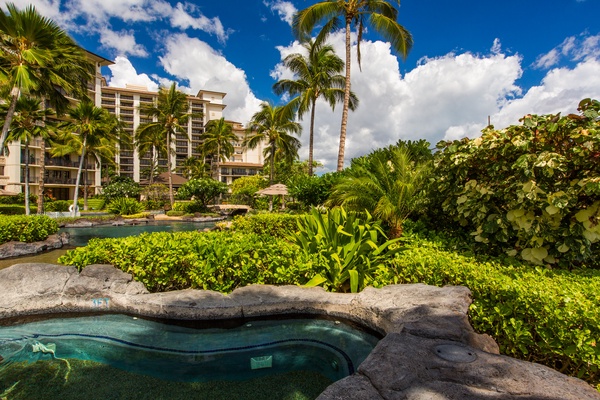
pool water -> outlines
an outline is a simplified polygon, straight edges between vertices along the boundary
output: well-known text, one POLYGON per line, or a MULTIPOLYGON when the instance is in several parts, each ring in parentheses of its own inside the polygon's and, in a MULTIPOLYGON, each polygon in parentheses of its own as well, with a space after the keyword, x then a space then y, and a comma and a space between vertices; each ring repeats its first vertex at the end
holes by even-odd
POLYGON ((88 241, 93 238, 117 238, 138 235, 142 233, 161 232, 165 231, 172 232, 180 232, 198 230, 202 230, 206 228, 211 228, 215 226, 215 222, 202 222, 160 221, 144 223, 133 225, 123 225, 119 226, 105 225, 89 227, 61 228, 58 233, 67 232, 70 236, 70 245, 75 247, 87 245, 88 241))
MULTIPOLYGON (((17 325, 0 327, 0 397, 21 392, 35 385, 40 394, 49 387, 70 385, 84 377, 95 376, 105 383, 104 374, 114 374, 116 369, 127 375, 139 377, 139 382, 156 379, 182 390, 188 390, 190 386, 227 388, 234 390, 256 390, 257 385, 267 385, 269 392, 292 385, 294 394, 318 390, 315 396, 288 398, 314 398, 329 384, 353 373, 376 345, 378 337, 336 321, 317 319, 300 319, 253 321, 228 329, 200 329, 166 324, 124 315, 102 315, 84 317, 51 319, 17 325), (33 376, 37 377, 31 384, 21 384, 33 376)), ((107 383, 127 393, 119 379, 113 379, 107 383)), ((141 398, 130 393, 131 398, 141 398)), ((171 393, 167 398, 174 398, 171 393)))

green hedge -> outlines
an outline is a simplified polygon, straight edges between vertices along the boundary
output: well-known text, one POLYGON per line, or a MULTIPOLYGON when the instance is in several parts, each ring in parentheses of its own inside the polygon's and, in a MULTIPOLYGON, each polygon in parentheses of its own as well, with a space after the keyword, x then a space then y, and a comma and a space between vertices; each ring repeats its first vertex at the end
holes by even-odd
MULTIPOLYGON (((23 205, 8 205, 0 204, 0 214, 5 215, 25 215, 25 206, 23 205)), ((37 213, 37 207, 33 205, 30 205, 30 211, 32 214, 37 213)))
POLYGON ((58 225, 56 221, 46 216, 31 215, 33 216, 7 216, 0 219, 0 244, 11 241, 32 242, 45 240, 50 235, 58 232, 58 225))
POLYGON ((298 230, 298 222, 300 215, 264 213, 245 216, 238 216, 233 219, 232 224, 232 230, 247 233, 255 233, 261 235, 267 235, 280 238, 284 238, 288 236, 292 233, 298 230))
POLYGON ((396 255, 389 268, 380 270, 376 285, 380 286, 391 283, 422 283, 439 286, 450 285, 461 285, 469 287, 472 292, 474 301, 470 309, 471 323, 477 331, 491 335, 498 343, 503 354, 547 365, 564 373, 581 378, 595 385, 600 384, 600 346, 597 342, 600 338, 600 271, 588 270, 572 272, 527 266, 518 262, 504 263, 497 261, 479 261, 475 257, 462 255, 443 249, 442 244, 420 239, 410 244, 407 250, 396 255))
POLYGON ((223 292, 229 292, 238 287, 253 284, 305 284, 314 275, 310 273, 314 260, 309 256, 301 254, 297 247, 280 239, 252 234, 248 235, 228 232, 178 232, 174 233, 159 232, 117 239, 92 239, 87 246, 71 250, 59 259, 61 264, 74 265, 81 269, 87 265, 97 263, 108 263, 131 274, 152 292, 190 288, 208 289, 223 292))

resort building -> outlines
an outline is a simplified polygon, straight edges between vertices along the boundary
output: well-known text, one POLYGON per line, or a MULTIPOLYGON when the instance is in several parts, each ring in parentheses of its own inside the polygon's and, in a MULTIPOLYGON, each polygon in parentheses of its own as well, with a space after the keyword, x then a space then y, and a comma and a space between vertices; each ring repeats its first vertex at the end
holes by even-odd
MULTIPOLYGON (((88 86, 90 98, 98 105, 123 120, 125 134, 133 141, 135 131, 140 124, 148 121, 140 112, 140 105, 154 103, 158 96, 157 92, 148 91, 146 87, 128 85, 124 88, 109 87, 101 74, 101 68, 113 62, 89 52, 90 59, 94 61, 96 68, 95 78, 88 86)), ((201 158, 200 146, 204 129, 209 121, 220 119, 226 106, 224 100, 226 93, 206 90, 201 90, 194 96, 188 95, 188 112, 199 115, 189 119, 186 134, 178 134, 172 143, 172 165, 176 173, 188 157, 201 158)), ((234 144, 235 152, 228 160, 220 163, 219 171, 214 171, 214 178, 229 184, 239 177, 258 174, 263 166, 263 147, 259 146, 252 150, 244 150, 241 145, 246 131, 240 122, 228 121, 233 127, 238 139, 234 144)), ((44 157, 46 167, 44 185, 45 192, 58 199, 72 199, 80 157, 76 155, 52 158, 46 147, 44 157)), ((167 162, 166 158, 153 159, 152 151, 142 155, 132 146, 121 145, 118 149, 115 161, 117 174, 133 178, 136 182, 145 181, 152 163, 159 167, 166 168, 167 162)), ((23 143, 13 142, 8 144, 8 156, 0 158, 0 189, 12 192, 22 192, 25 180, 25 147, 23 143)), ((101 193, 101 167, 94 158, 88 156, 81 181, 81 189, 86 184, 90 194, 101 193)), ((42 155, 42 141, 36 139, 30 145, 30 186, 31 194, 39 194, 40 172, 40 162, 42 155)))

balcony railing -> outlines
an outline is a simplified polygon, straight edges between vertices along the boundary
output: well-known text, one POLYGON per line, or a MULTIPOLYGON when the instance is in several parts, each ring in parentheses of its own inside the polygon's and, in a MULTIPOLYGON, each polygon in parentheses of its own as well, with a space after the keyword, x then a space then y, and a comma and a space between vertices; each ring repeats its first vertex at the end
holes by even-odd
MULTIPOLYGON (((45 161, 45 165, 48 166, 59 166, 73 168, 78 168, 79 166, 79 161, 69 161, 58 159, 46 158, 45 161)), ((91 164, 87 164, 87 167, 84 163, 83 167, 84 169, 93 170, 95 169, 95 165, 91 164)))
MULTIPOLYGON (((35 183, 39 182, 39 176, 34 175, 30 175, 29 179, 29 183, 35 183)), ((20 182, 23 183, 25 183, 25 176, 21 176, 20 182)))
MULTIPOLYGON (((56 184, 71 185, 75 185, 76 183, 76 178, 56 177, 46 177, 45 180, 45 184, 56 184)), ((92 185, 95 183, 88 181, 88 185, 92 185)), ((83 184, 83 178, 80 183, 83 184)))

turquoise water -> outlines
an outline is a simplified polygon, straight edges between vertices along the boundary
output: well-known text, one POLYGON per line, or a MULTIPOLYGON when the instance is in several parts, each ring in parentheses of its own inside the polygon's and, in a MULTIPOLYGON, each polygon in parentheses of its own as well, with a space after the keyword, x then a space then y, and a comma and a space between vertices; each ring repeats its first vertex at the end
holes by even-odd
POLYGON ((50 383, 38 378, 41 392, 44 385, 66 384, 70 378, 80 376, 78 369, 89 368, 90 361, 97 369, 103 366, 146 377, 152 377, 168 382, 225 382, 250 381, 275 375, 302 373, 325 378, 326 384, 352 374, 373 349, 378 341, 377 337, 339 322, 319 319, 302 319, 251 321, 234 328, 224 329, 200 329, 173 325, 122 315, 101 315, 84 317, 51 319, 0 328, 0 394, 6 393, 30 376, 44 376, 44 369, 52 368, 50 383))
POLYGON ((89 240, 93 238, 115 238, 138 235, 145 232, 161 232, 165 231, 174 232, 178 232, 198 230, 202 230, 206 228, 211 228, 215 226, 215 222, 192 222, 170 221, 156 221, 152 222, 133 225, 128 225, 116 226, 108 225, 89 227, 65 228, 61 228, 59 232, 66 232, 70 234, 70 245, 77 247, 86 245, 89 240))

